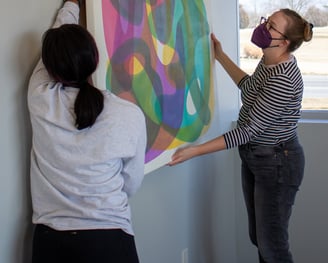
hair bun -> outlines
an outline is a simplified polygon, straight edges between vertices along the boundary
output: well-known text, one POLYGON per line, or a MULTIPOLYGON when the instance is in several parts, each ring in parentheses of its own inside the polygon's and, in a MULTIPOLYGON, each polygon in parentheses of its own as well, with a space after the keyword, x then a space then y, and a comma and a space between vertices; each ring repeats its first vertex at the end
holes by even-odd
POLYGON ((314 27, 312 23, 307 23, 309 22, 305 21, 304 34, 304 41, 307 42, 311 40, 313 35, 313 27, 314 27))

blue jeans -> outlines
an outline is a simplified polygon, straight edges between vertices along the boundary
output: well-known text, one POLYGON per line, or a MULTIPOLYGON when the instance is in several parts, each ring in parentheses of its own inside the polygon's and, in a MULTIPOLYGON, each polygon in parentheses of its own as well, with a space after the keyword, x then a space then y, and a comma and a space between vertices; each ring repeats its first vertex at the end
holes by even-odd
POLYGON ((305 159, 303 150, 297 139, 292 140, 275 146, 266 146, 250 143, 239 146, 239 152, 242 163, 242 186, 248 215, 249 229, 249 235, 252 242, 258 249, 260 263, 293 263, 292 255, 289 250, 288 231, 288 226, 290 217, 296 194, 303 179, 305 159))

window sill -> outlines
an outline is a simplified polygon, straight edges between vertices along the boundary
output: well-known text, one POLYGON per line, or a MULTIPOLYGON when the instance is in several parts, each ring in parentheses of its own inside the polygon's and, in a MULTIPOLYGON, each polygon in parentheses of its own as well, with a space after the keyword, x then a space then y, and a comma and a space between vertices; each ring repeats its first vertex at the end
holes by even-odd
POLYGON ((328 110, 303 110, 301 114, 301 118, 300 122, 303 123, 310 123, 308 122, 317 123, 328 123, 328 110))

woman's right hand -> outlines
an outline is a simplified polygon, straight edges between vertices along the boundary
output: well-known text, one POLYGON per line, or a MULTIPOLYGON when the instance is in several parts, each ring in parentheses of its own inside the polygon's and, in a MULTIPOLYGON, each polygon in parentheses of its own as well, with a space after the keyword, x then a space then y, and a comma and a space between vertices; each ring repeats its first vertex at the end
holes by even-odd
POLYGON ((243 77, 247 75, 244 71, 240 69, 238 65, 233 62, 225 53, 222 48, 221 43, 215 36, 212 32, 211 37, 214 48, 214 54, 215 58, 223 67, 229 75, 236 85, 238 85, 238 84, 243 77))
POLYGON ((221 59, 223 54, 224 54, 220 41, 218 40, 214 34, 215 33, 211 33, 211 38, 213 43, 214 49, 214 53, 215 57, 219 62, 220 60, 221 59))

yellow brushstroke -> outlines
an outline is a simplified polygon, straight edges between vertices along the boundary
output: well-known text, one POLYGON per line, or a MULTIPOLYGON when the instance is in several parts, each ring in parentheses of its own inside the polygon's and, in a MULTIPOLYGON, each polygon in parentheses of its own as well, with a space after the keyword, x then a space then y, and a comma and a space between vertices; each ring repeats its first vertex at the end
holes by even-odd
POLYGON ((166 66, 167 65, 168 65, 172 62, 175 52, 175 50, 171 47, 165 44, 163 44, 158 40, 156 38, 152 37, 153 41, 156 51, 158 57, 162 64, 166 66))
POLYGON ((144 70, 144 67, 140 61, 136 56, 134 56, 131 58, 132 62, 132 73, 133 75, 137 75, 138 74, 144 70))

